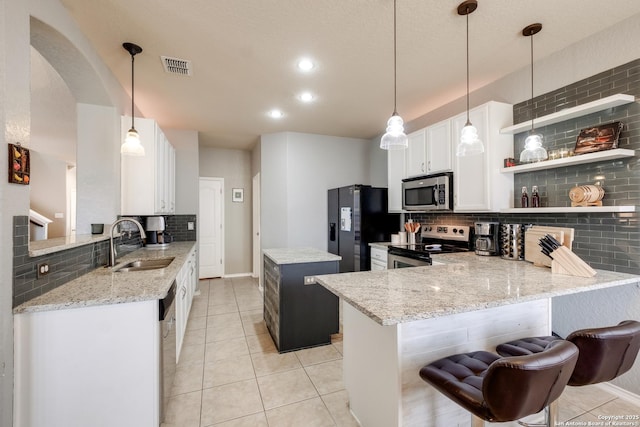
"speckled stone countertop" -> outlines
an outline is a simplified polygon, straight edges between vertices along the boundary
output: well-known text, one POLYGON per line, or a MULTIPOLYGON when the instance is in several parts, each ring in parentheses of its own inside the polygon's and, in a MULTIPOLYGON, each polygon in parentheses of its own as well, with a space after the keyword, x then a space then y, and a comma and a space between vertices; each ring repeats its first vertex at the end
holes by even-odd
POLYGON ((439 265, 380 271, 374 271, 316 276, 317 282, 347 302, 379 324, 390 325, 478 310, 539 299, 640 282, 640 276, 601 270, 597 270, 597 276, 589 278, 552 274, 549 268, 532 266, 529 262, 504 260, 498 257, 483 257, 470 253, 434 255, 434 260, 444 264, 439 265))
POLYGON ((338 261, 342 259, 340 256, 317 249, 304 247, 306 248, 275 248, 262 250, 264 251, 262 252, 277 264, 280 265, 286 264, 307 263, 321 262, 334 261, 338 261))
POLYGON ((118 259, 116 267, 133 260, 176 257, 166 268, 154 270, 123 272, 114 272, 112 268, 99 268, 78 278, 14 308, 14 314, 29 312, 47 311, 92 306, 134 302, 150 300, 158 300, 164 298, 178 273, 185 263, 191 250, 197 242, 173 242, 167 249, 159 250, 140 249, 118 259))
POLYGON ((109 240, 109 235, 105 234, 100 234, 98 235, 72 235, 64 237, 29 242, 29 256, 34 257, 48 254, 60 251, 94 243, 100 241, 109 240))

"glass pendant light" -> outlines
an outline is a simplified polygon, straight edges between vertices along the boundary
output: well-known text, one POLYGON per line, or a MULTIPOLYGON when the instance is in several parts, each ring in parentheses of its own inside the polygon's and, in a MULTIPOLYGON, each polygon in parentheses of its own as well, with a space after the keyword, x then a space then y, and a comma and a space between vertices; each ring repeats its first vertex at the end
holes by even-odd
POLYGON ((386 132, 382 137, 380 143, 380 149, 390 150, 403 149, 408 148, 408 140, 407 136, 404 132, 403 119, 397 114, 397 76, 396 78, 397 71, 396 56, 397 58, 396 47, 396 0, 394 0, 394 111, 387 123, 386 132))
POLYGON ((127 43, 123 43, 123 48, 129 52, 131 56, 131 118, 132 120, 131 127, 127 133, 124 142, 121 146, 121 154, 133 156, 145 156, 145 151, 140 141, 139 135, 134 126, 134 56, 142 52, 142 48, 136 44, 125 42, 127 43))
POLYGON ((549 157, 546 150, 542 145, 542 135, 536 132, 534 128, 533 95, 533 80, 534 76, 533 67, 533 36, 542 30, 542 24, 538 23, 534 23, 524 28, 522 32, 523 35, 531 38, 531 120, 531 129, 525 141, 525 147, 520 156, 520 163, 531 163, 545 160, 549 157))
POLYGON ((466 60, 467 92, 467 120, 465 126, 462 128, 460 141, 457 147, 456 154, 459 157, 479 155, 484 152, 484 146, 478 135, 478 131, 472 124, 469 117, 469 31, 469 15, 477 9, 477 0, 466 0, 457 7, 458 15, 466 15, 466 60))

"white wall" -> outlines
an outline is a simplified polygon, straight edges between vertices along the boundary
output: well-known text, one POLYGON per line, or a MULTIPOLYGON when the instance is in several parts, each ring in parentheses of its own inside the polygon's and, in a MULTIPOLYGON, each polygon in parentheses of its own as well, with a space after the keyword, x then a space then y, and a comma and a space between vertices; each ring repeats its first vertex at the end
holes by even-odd
POLYGON ((48 225, 48 238, 62 237, 66 236, 67 208, 67 163, 46 154, 34 150, 30 150, 30 207, 37 212, 54 221, 48 225), (54 213, 62 213, 64 218, 56 218, 54 213))
POLYGON ((252 181, 250 152, 242 150, 221 149, 201 146, 199 150, 199 173, 201 177, 215 177, 224 178, 224 201, 225 205, 224 216, 225 238, 224 245, 225 275, 242 274, 251 274, 252 270, 252 193, 251 188, 252 181), (244 199, 242 203, 232 201, 232 188, 244 188, 244 199))
POLYGON ((176 214, 198 214, 199 210, 198 192, 199 184, 199 158, 198 135, 197 131, 187 130, 167 129, 163 129, 165 135, 176 151, 176 181, 175 185, 176 197, 176 214))
POLYGON ((261 136, 261 178, 262 184, 261 207, 261 220, 262 248, 287 247, 301 247, 306 246, 327 250, 327 189, 356 184, 371 184, 371 142, 368 140, 286 132, 261 136))

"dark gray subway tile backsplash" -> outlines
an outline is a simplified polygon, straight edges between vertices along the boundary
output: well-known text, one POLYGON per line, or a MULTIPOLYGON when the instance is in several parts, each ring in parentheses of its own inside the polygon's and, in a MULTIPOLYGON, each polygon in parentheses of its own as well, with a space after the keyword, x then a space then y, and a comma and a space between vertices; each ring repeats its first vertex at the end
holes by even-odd
MULTIPOLYGON (((107 265, 109 253, 109 241, 103 241, 36 257, 29 257, 29 216, 15 216, 13 220, 13 308, 95 269, 107 265), (37 279, 37 263, 48 262, 52 273, 37 279)), ((167 232, 171 234, 175 241, 195 241, 197 236, 196 215, 167 215, 166 220, 167 232), (187 230, 188 221, 194 223, 194 230, 187 230)), ((115 241, 118 249, 118 257, 141 247, 141 243, 136 226, 132 227, 125 222, 121 231, 131 230, 131 236, 126 233, 115 241)), ((144 217, 133 217, 141 222, 144 227, 144 217)), ((108 234, 109 230, 105 228, 105 233, 108 234)))
MULTIPOLYGON (((533 101, 535 118, 619 93, 635 95, 636 102, 608 109, 581 117, 542 127, 534 128, 544 136, 545 149, 573 148, 580 130, 591 126, 620 121, 625 124, 619 139, 619 148, 640 150, 640 58, 633 61, 564 87, 513 106, 514 124, 531 120, 531 106, 533 101)), ((427 224, 444 224, 471 225, 478 221, 497 221, 503 223, 532 224, 575 228, 574 252, 595 268, 635 274, 640 274, 640 213, 628 213, 489 214, 412 214, 414 219, 427 224)), ((530 194, 532 185, 538 185, 542 206, 570 207, 569 190, 576 185, 592 184, 599 180, 605 190, 604 205, 613 206, 632 205, 638 207, 640 203, 640 160, 637 155, 631 158, 524 173, 514 175, 514 206, 520 206, 521 187, 526 186, 530 194)), ((514 156, 518 159, 528 132, 514 135, 514 156)))

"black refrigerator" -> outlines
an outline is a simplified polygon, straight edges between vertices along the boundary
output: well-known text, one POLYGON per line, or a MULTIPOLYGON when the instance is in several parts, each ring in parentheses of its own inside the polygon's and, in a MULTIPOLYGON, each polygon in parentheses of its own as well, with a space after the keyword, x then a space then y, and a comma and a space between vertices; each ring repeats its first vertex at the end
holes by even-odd
POLYGON ((370 270, 370 251, 369 242, 389 242, 391 234, 396 233, 400 230, 400 214, 388 214, 387 188, 376 188, 366 185, 352 185, 328 190, 328 252, 342 256, 339 266, 340 273, 370 270))

